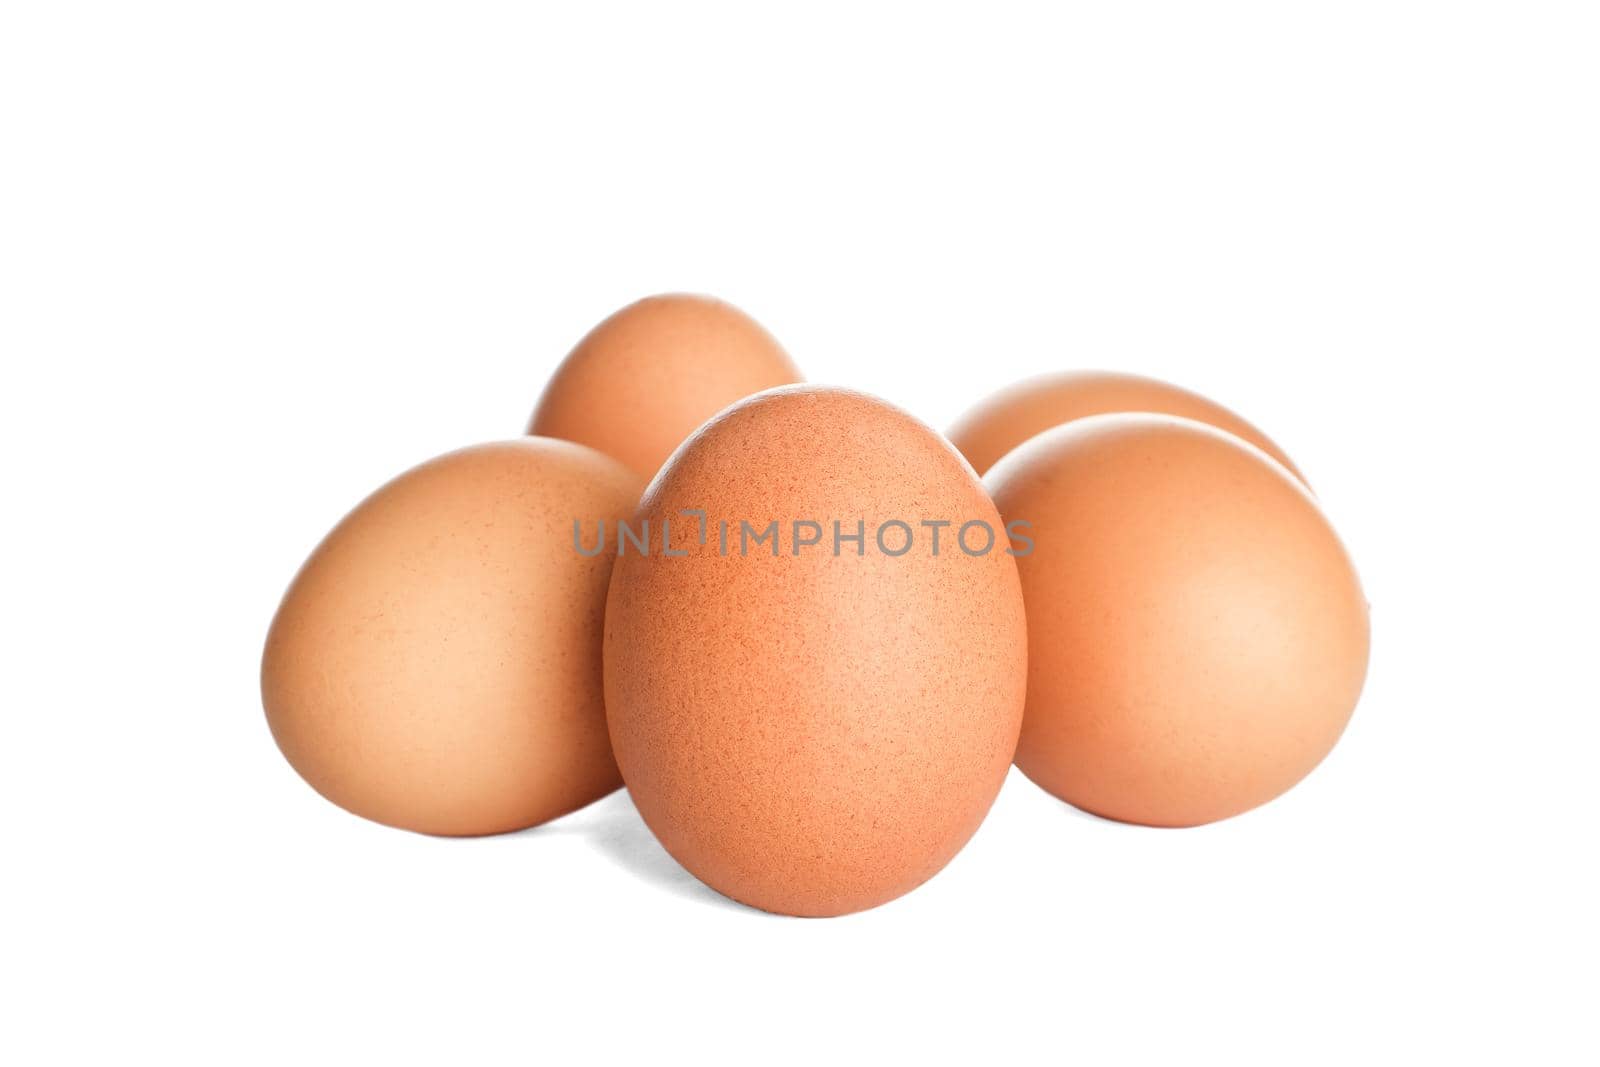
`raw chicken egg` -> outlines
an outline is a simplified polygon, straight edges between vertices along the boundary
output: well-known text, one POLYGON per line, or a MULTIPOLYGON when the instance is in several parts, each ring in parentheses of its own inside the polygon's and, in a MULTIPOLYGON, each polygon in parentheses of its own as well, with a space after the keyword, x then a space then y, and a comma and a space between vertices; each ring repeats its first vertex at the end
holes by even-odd
POLYGON ((1274 799, 1307 774, 1334 748, 1362 690, 1369 650, 1368 607, 1350 557, 1313 497, 1286 469, 1232 435, 1188 419, 1125 413, 1081 419, 1038 435, 1008 454, 984 479, 1007 521, 1027 520, 1034 548, 1017 560, 1028 614, 1029 666, 1027 707, 1015 762, 1032 781, 1075 806, 1112 819, 1159 826, 1189 826, 1227 818, 1274 799))
POLYGON ((686 437, 720 409, 760 390, 801 381, 800 372, 778 342, 752 318, 728 303, 707 296, 672 294, 645 298, 611 315, 585 336, 559 366, 538 403, 527 432, 581 442, 614 457, 648 480, 686 437))
POLYGON ((762 393, 724 411, 689 439, 652 482, 621 546, 611 584, 605 638, 606 706, 616 758, 640 812, 667 850, 708 885, 754 907, 794 915, 833 915, 869 908, 904 894, 938 872, 975 832, 1005 779, 1020 727, 1026 677, 1025 617, 1011 540, 977 478, 944 439, 904 412, 872 397, 840 389, 799 386, 762 393))
POLYGON ((616 789, 621 782, 607 738, 602 697, 601 648, 603 609, 613 556, 579 551, 575 525, 629 516, 641 489, 638 476, 598 452, 569 442, 528 438, 453 451, 402 474, 363 501, 318 546, 292 582, 271 626, 262 663, 262 699, 272 733, 291 765, 322 795, 356 814, 392 826, 441 835, 487 834, 529 827, 577 808, 616 789))
POLYGON ((1284 452, 1265 434, 1234 412, 1200 395, 1163 381, 1127 374, 1097 371, 1077 371, 1039 377, 1021 382, 987 399, 962 418, 950 431, 950 439, 982 476, 1006 453, 1038 433, 1078 418, 1107 413, 1143 412, 1182 416, 1224 430, 1261 449, 1303 482, 1304 478, 1284 452))

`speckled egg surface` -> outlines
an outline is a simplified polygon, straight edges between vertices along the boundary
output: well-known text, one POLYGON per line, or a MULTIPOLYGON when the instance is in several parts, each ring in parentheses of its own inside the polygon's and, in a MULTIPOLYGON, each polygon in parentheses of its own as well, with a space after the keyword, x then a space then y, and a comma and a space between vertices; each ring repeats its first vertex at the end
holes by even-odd
POLYGON ((1367 602, 1347 552, 1312 495, 1281 466, 1231 435, 1188 419, 1125 413, 1085 418, 1038 435, 1005 457, 985 479, 1003 516, 1031 520, 1036 549, 1018 562, 1028 614, 1030 650, 1027 710, 1016 762, 1032 781, 1079 808, 1118 820, 1160 826, 1189 826, 1227 818, 1271 800, 1307 775, 1334 747, 1355 706, 1365 680, 1369 637, 1367 602))
POLYGON ((1136 375, 1101 371, 1076 371, 1036 377, 1016 384, 992 396, 968 412, 950 431, 950 439, 981 475, 987 472, 1001 457, 1036 434, 1073 420, 1100 414, 1141 412, 1182 416, 1224 430, 1266 452, 1298 478, 1305 480, 1284 452, 1259 429, 1229 409, 1201 395, 1169 383, 1136 375))
POLYGON ((525 828, 578 808, 621 785, 604 726, 600 656, 603 609, 613 557, 603 552, 588 557, 575 550, 572 524, 627 516, 637 500, 640 480, 618 463, 586 447, 543 438, 525 438, 453 451, 402 474, 360 503, 318 546, 293 581, 270 628, 262 663, 262 699, 272 733, 291 764, 318 792, 350 811, 385 824, 434 834, 477 835, 525 828))
POLYGON ((646 298, 617 311, 590 331, 561 363, 538 402, 527 432, 584 443, 617 459, 648 480, 684 438, 722 408, 763 389, 802 381, 800 372, 778 342, 757 321, 727 302, 701 295, 669 294, 646 298))
POLYGON ((838 389, 800 386, 763 393, 725 411, 688 441, 646 490, 637 519, 650 525, 649 553, 624 543, 611 582, 605 639, 605 689, 610 732, 619 765, 642 815, 666 848, 700 879, 732 898, 771 912, 832 916, 882 904, 916 887, 943 867, 975 832, 1002 785, 1018 737, 1026 683, 1025 619, 1017 571, 999 515, 971 470, 942 438, 906 413, 870 396, 838 389), (772 543, 750 540, 777 523, 772 543))

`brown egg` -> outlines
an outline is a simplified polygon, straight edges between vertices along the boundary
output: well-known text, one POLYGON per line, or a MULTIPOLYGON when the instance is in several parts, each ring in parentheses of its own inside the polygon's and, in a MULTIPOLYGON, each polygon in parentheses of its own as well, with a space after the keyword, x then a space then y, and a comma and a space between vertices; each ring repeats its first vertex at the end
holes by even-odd
POLYGON ((976 830, 1004 781, 1020 724, 1026 677, 1025 617, 1009 539, 980 483, 942 437, 900 410, 858 392, 802 386, 767 392, 728 409, 691 438, 650 485, 637 515, 654 537, 647 556, 625 542, 611 584, 605 643, 606 703, 617 759, 641 814, 670 853, 712 888, 760 909, 796 915, 834 915, 876 906, 914 888, 942 868, 976 830))
POLYGON ((691 433, 719 410, 758 391, 803 380, 799 371, 775 339, 741 310, 709 296, 674 294, 645 298, 611 315, 583 338, 558 368, 537 405, 527 432, 580 442, 613 456, 648 480, 673 451, 691 433))
POLYGON ((1336 743, 1359 697, 1368 661, 1368 610, 1358 579, 1343 545, 1309 493, 1280 466, 1228 434, 1187 419, 1128 413, 1079 420, 1035 437, 1003 459, 984 479, 1007 521, 1028 520, 1035 550, 1017 560, 1028 612, 1030 654, 1027 712, 1015 762, 1035 783, 1075 806, 1116 820, 1160 826, 1188 826, 1227 818, 1277 797, 1314 768, 1336 743))
POLYGON ((363 501, 321 543, 292 582, 269 632, 262 667, 263 701, 272 733, 291 764, 318 792, 356 814, 396 827, 443 835, 488 834, 528 827, 583 806, 621 784, 605 731, 601 670, 603 608, 613 555, 584 556, 574 548, 574 520, 587 529, 630 513, 641 488, 637 476, 602 454, 567 442, 526 438, 454 451, 404 473, 363 501))
POLYGON ((1278 446, 1253 425, 1231 411, 1195 393, 1161 381, 1132 375, 1098 371, 1078 371, 1040 377, 1021 382, 987 399, 964 416, 950 432, 950 439, 982 476, 1003 456, 1038 433, 1076 419, 1105 413, 1144 412, 1180 416, 1220 428, 1263 450, 1303 482, 1304 477, 1278 446))

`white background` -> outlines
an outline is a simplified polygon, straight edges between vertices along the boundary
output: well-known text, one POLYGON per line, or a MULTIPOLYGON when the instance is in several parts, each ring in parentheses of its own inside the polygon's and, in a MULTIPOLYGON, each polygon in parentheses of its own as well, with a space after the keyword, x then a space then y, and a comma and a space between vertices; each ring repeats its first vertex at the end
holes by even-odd
POLYGON ((1594 402, 1600 327, 1600 28, 1592 3, 1345 3, 640 7, 374 3, 6 4, 0 17, 0 385, 4 514, 0 1058, 10 1062, 490 1062, 1021 1059, 1084 1062, 1589 1062, 1596 1059, 1597 456, 1594 402), (276 753, 258 705, 259 646, 281 590, 318 538, 369 489, 432 453, 519 432, 551 367, 592 323, 638 295, 703 290, 740 303, 780 337, 812 379, 878 392, 942 428, 975 399, 1025 374, 1083 366, 1143 371, 1208 393, 1265 427, 1304 469, 1356 558, 1375 609, 1372 675, 1347 737, 1314 776, 1268 808, 1207 829, 1156 832, 1081 817, 1014 775, 972 844, 934 882, 878 911, 830 921, 783 920, 726 903, 667 859, 621 794, 541 830, 490 840, 435 840, 368 825, 317 798, 276 753))

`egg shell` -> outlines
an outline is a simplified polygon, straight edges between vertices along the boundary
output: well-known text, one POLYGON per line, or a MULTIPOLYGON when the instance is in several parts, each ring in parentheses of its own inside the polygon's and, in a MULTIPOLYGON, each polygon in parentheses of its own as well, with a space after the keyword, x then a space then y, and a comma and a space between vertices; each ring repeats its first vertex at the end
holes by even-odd
POLYGON ((1038 377, 1018 383, 986 400, 966 414, 950 431, 950 439, 982 476, 1003 456, 1036 434, 1073 420, 1100 414, 1141 412, 1182 416, 1224 430, 1261 449, 1302 481, 1306 480, 1284 452, 1259 429, 1234 412, 1198 394, 1169 383, 1135 375, 1101 371, 1076 371, 1038 377))
POLYGON ((645 298, 614 313, 585 336, 559 366, 538 403, 527 432, 580 442, 613 456, 648 480, 676 447, 706 420, 733 402, 767 388, 801 381, 801 373, 775 339, 759 324, 735 306, 709 296, 668 294, 645 298))
POLYGON ((669 852, 700 879, 730 897, 768 911, 811 917, 868 909, 905 893, 942 869, 976 830, 1004 781, 1020 725, 1026 678, 1025 619, 1016 571, 997 512, 971 470, 942 438, 907 414, 877 399, 841 389, 801 386, 761 393, 724 412, 683 445, 646 491, 638 516, 658 535, 665 524, 677 557, 622 550, 611 583, 605 645, 606 702, 613 746, 638 810, 669 852), (782 526, 777 556, 762 545, 742 556, 741 525, 724 556, 719 525, 725 520, 782 526), (998 537, 992 552, 969 556, 952 541, 961 523, 987 522, 998 537), (794 551, 793 520, 815 520, 825 532, 823 543, 794 551), (916 527, 920 542, 896 557, 877 550, 880 526, 892 551, 906 540, 890 519, 916 527), (951 521, 937 556, 921 520, 951 521), (834 520, 843 534, 865 532, 863 547, 834 539, 834 520), (707 513, 704 543, 685 508, 707 513))
POLYGON ((526 437, 454 451, 402 474, 360 503, 318 546, 292 582, 271 626, 262 662, 262 699, 273 735, 290 763, 319 793, 354 813, 393 826, 440 835, 486 834, 526 828, 582 806, 621 785, 604 726, 601 667, 603 609, 613 556, 585 556, 574 549, 574 519, 588 529, 631 513, 641 485, 636 475, 598 452, 568 442, 526 437))
POLYGON ((1310 493, 1278 464, 1232 435, 1187 419, 1125 413, 1082 419, 1038 435, 1005 457, 984 479, 1005 518, 1029 520, 1035 550, 1017 560, 1027 606, 1030 650, 1027 710, 1015 762, 1031 780, 1072 805, 1117 820, 1159 826, 1189 826, 1227 818, 1274 799, 1310 772, 1336 744, 1356 704, 1365 678, 1369 647, 1368 607, 1350 557, 1310 493))

